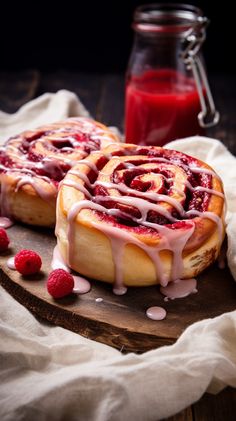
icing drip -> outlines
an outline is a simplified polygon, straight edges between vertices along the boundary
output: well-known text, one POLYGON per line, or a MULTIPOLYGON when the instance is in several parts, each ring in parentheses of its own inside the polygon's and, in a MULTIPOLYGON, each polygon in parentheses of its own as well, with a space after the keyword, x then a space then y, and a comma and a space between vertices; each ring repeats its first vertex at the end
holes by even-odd
POLYGON ((209 176, 215 177, 220 180, 222 179, 212 170, 201 167, 198 167, 190 165, 189 167, 190 169, 193 173, 204 174, 211 175, 209 176))
POLYGON ((84 294, 90 291, 91 287, 91 285, 88 280, 82 277, 78 276, 73 276, 74 280, 74 285, 73 292, 79 294, 84 294))
MULTIPOLYGON (((56 193, 57 191, 54 186, 53 186, 52 190, 48 191, 42 186, 37 178, 33 178, 29 176, 22 176, 17 183, 15 190, 17 192, 22 186, 27 184, 32 186, 39 196, 45 201, 49 203, 53 202, 52 201, 52 198, 56 198, 56 193)), ((51 181, 50 184, 52 184, 51 181)))
POLYGON ((92 162, 85 159, 83 160, 78 161, 78 164, 82 164, 85 165, 95 172, 97 175, 98 171, 97 166, 93 163, 92 162))
POLYGON ((118 287, 113 287, 113 293, 116 295, 124 295, 127 291, 127 287, 119 285, 118 287))
MULTIPOLYGON (((206 186, 193 186, 188 179, 181 179, 181 171, 179 176, 181 183, 168 175, 159 175, 158 181, 160 185, 160 178, 171 184, 169 191, 170 196, 152 191, 140 191, 121 182, 97 180, 92 184, 87 175, 76 169, 72 169, 69 173, 78 177, 84 184, 78 182, 74 180, 65 180, 62 184, 76 189, 84 195, 85 199, 75 203, 68 212, 68 263, 72 264, 74 253, 74 245, 75 221, 78 214, 82 209, 88 209, 120 218, 126 218, 142 226, 154 229, 158 236, 157 244, 150 246, 141 241, 132 233, 124 229, 99 221, 99 223, 92 220, 90 224, 95 228, 104 233, 110 241, 115 273, 114 293, 122 296, 126 291, 123 269, 123 259, 125 247, 130 244, 136 245, 146 253, 152 261, 155 268, 157 278, 166 294, 169 290, 165 290, 170 284, 170 294, 175 298, 189 295, 196 290, 196 280, 181 280, 183 269, 183 260, 182 255, 185 247, 195 230, 195 223, 193 219, 188 219, 194 216, 210 219, 217 225, 220 241, 222 241, 223 233, 223 222, 214 212, 194 210, 185 210, 183 203, 186 197, 185 188, 192 192, 199 192, 224 198, 224 194, 206 186), (172 273, 166 273, 160 254, 163 251, 170 251, 172 255, 172 273), (148 214, 153 211, 166 218, 170 225, 152 222, 148 220, 148 214), (97 195, 93 193, 97 188, 111 189, 111 195, 97 195), (174 227, 170 224, 181 222, 183 226, 174 227), (127 213, 126 209, 136 209, 137 213, 131 212, 127 213), (113 189, 124 195, 113 195, 113 189), (117 204, 124 208, 117 208, 117 204), (180 216, 174 215, 176 211, 180 216), (136 216, 138 211, 141 216, 136 216), (157 204, 151 201, 159 202, 157 204), (107 202, 109 206, 105 207, 107 202)), ((181 167, 196 173, 216 177, 214 171, 194 166, 187 166, 181 162, 181 167)), ((100 176, 108 174, 99 171, 95 163, 88 160, 84 160, 79 162, 100 176)), ((150 163, 157 162, 164 162, 176 166, 177 162, 172 162, 165 158, 150 157, 150 163)), ((135 165, 128 162, 121 162, 126 172, 136 171, 135 165)), ((114 160, 120 158, 106 154, 107 159, 114 160)), ((155 178, 156 174, 151 171, 150 174, 155 178)), ((143 160, 148 162, 148 157, 143 160)))
MULTIPOLYGON (((58 192, 58 182, 64 178, 69 169, 79 162, 77 158, 84 158, 91 152, 95 153, 100 147, 103 141, 107 142, 111 145, 115 143, 116 136, 107 134, 106 129, 89 119, 83 117, 79 118, 68 119, 57 126, 57 124, 53 124, 39 130, 25 132, 18 136, 9 139, 5 146, 0 147, 0 173, 7 174, 16 174, 16 178, 15 193, 24 185, 30 185, 43 200, 53 205, 58 192), (41 184, 42 180, 49 185, 41 184)), ((3 216, 11 217, 8 195, 10 193, 8 183, 3 176, 1 179, 1 205, 0 214, 3 216)), ((97 170, 96 165, 93 170, 97 170)))
POLYGON ((157 320, 158 321, 165 319, 166 315, 166 310, 164 308, 156 306, 155 306, 148 308, 146 312, 147 317, 153 320, 157 320))
MULTIPOLYGON (((114 201, 123 204, 134 206, 140 211, 142 215, 140 219, 134 218, 132 219, 134 220, 141 223, 145 221, 147 217, 147 213, 151 210, 155 211, 164 216, 170 221, 173 222, 177 220, 176 218, 172 217, 171 213, 160 205, 157 205, 147 201, 143 199, 137 198, 132 197, 132 200, 131 198, 127 196, 128 197, 106 196, 108 197, 100 196, 102 197, 97 196, 95 201, 114 201)), ((178 207, 177 203, 179 202, 172 200, 174 201, 166 200, 165 201, 170 203, 178 207)), ((165 195, 163 199, 162 198, 163 195, 157 195, 159 196, 159 200, 163 200, 164 201, 165 195)), ((180 204, 179 211, 180 209, 184 213, 183 208, 180 204)), ((79 186, 78 190, 79 189, 81 191, 79 186)))
POLYGON ((54 250, 53 251, 53 256, 51 264, 51 268, 54 270, 59 269, 63 269, 68 272, 71 272, 70 268, 68 267, 64 261, 62 256, 59 250, 58 246, 55 246, 54 250))
POLYGON ((171 279, 175 279, 179 273, 182 273, 183 262, 182 261, 182 251, 189 237, 191 236, 194 229, 194 224, 192 224, 190 229, 184 232, 181 230, 172 230, 163 226, 160 226, 160 232, 165 233, 161 239, 160 243, 156 247, 149 246, 139 240, 126 231, 122 231, 118 228, 100 224, 91 221, 92 226, 101 231, 110 239, 111 243, 113 260, 115 268, 115 272, 116 276, 114 285, 114 289, 117 291, 122 290, 123 286, 123 255, 126 244, 134 244, 141 248, 151 259, 155 267, 157 278, 159 278, 161 285, 166 286, 170 280, 169 276, 165 272, 159 253, 162 250, 171 250, 174 256, 173 271, 171 275, 171 279))
POLYGON ((83 186, 83 185, 76 182, 72 180, 65 180, 67 181, 63 182, 63 185, 71 187, 74 187, 81 192, 84 193, 85 196, 91 199, 92 199, 92 195, 89 192, 86 187, 83 186))
POLYGON ((0 217, 0 228, 4 228, 6 229, 10 227, 15 223, 8 218, 6 217, 0 217))
POLYGON ((224 199, 224 194, 213 189, 210 189, 205 187, 199 186, 193 187, 190 182, 186 180, 184 184, 187 186, 190 191, 198 191, 207 192, 207 193, 216 195, 224 199))
POLYGON ((15 265, 15 261, 14 263, 15 257, 13 257, 15 256, 11 257, 7 260, 7 267, 12 270, 16 270, 15 265))
POLYGON ((98 303, 99 303, 103 302, 103 298, 99 297, 94 300, 98 303))
POLYGON ((221 243, 222 241, 223 236, 223 232, 224 226, 223 228, 223 223, 220 217, 212 212, 206 212, 208 211, 202 212, 200 212, 195 210, 191 210, 186 212, 186 216, 198 216, 200 217, 209 219, 216 223, 218 230, 220 241, 221 243))
MULTIPOLYGON (((73 276, 74 280, 74 285, 73 292, 79 294, 84 294, 88 292, 91 288, 91 286, 88 280, 82 277, 78 276, 73 276)), ((53 270, 59 269, 63 269, 68 272, 71 272, 70 268, 66 265, 60 252, 58 246, 54 248, 52 261, 51 266, 53 270)))
MULTIPOLYGON (((160 288, 161 293, 167 297, 167 299, 171 299, 172 300, 178 298, 183 298, 188 296, 189 295, 197 292, 197 283, 196 279, 176 279, 168 284, 168 285, 164 287, 162 285, 160 288)), ((166 298, 165 301, 167 301, 166 298)))

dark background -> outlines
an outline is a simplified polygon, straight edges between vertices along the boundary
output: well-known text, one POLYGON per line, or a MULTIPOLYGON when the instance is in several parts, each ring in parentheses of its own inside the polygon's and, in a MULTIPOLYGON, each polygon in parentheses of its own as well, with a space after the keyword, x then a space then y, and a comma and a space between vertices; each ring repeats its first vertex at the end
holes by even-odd
MULTIPOLYGON (((46 2, 32 2, 28 3, 20 2, 14 4, 10 2, 1 7, 1 20, 0 29, 1 41, 0 70, 14 70, 29 68, 34 68, 44 71, 63 69, 90 72, 124 72, 126 67, 132 43, 133 36, 131 28, 132 14, 137 5, 151 2, 130 0, 90 1, 86 0, 74 2, 66 1, 55 3, 48 1, 46 2)), ((234 73, 236 69, 236 61, 233 57, 235 49, 234 45, 236 40, 235 33, 236 21, 234 12, 229 1, 210 2, 211 1, 191 1, 187 3, 196 5, 202 8, 206 16, 210 18, 211 22, 207 32, 207 40, 204 47, 204 52, 209 73, 234 73)))

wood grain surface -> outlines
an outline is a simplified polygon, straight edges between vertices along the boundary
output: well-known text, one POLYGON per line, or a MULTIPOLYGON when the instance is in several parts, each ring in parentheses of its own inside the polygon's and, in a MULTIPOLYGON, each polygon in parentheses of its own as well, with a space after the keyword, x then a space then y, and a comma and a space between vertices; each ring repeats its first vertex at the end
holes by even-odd
POLYGON ((48 293, 46 289, 46 280, 49 273, 53 250, 56 242, 53 231, 31 228, 21 225, 15 225, 8 230, 14 248, 10 250, 12 255, 22 248, 32 249, 40 253, 43 261, 43 265, 41 273, 35 276, 23 277, 17 271, 13 271, 8 268, 6 263, 10 255, 1 256, 0 260, 3 273, 1 277, 1 283, 15 298, 35 314, 56 324, 90 338, 104 343, 125 351, 143 352, 160 346, 173 343, 188 326, 197 321, 207 318, 216 316, 235 309, 236 295, 235 284, 228 270, 219 270, 216 264, 198 277, 198 294, 193 294, 186 298, 165 302, 157 286, 141 288, 129 288, 127 293, 123 296, 117 296, 113 294, 111 286, 101 282, 91 281, 92 287, 89 293, 82 295, 74 294, 59 300, 54 300, 48 293), (156 322, 148 319, 145 313, 148 307, 156 305, 164 307, 167 311, 166 320, 156 322), (95 302, 98 297, 104 298, 102 302, 95 302))
MULTIPOLYGON (((0 109, 9 112, 15 112, 18 108, 31 99, 46 92, 56 92, 61 89, 67 89, 76 93, 93 117, 108 125, 117 126, 122 132, 124 129, 124 98, 125 86, 124 75, 120 74, 108 74, 84 73, 59 69, 42 73, 37 70, 27 70, 20 72, 0 73, 0 109)), ((227 146, 232 153, 236 155, 236 143, 235 139, 236 129, 235 108, 236 88, 235 77, 231 74, 222 74, 218 75, 209 75, 210 83, 217 108, 220 112, 220 121, 217 126, 207 130, 206 135, 219 139, 227 146)))

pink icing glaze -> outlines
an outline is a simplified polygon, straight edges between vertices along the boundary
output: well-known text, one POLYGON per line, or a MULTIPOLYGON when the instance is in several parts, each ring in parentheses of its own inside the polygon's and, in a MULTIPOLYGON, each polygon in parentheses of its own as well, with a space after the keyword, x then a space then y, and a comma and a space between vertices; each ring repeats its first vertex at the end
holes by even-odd
POLYGON ((195 279, 176 279, 168 284, 168 285, 164 287, 162 285, 160 288, 161 293, 166 297, 172 300, 178 298, 183 298, 193 293, 197 292, 196 286, 197 288, 197 280, 195 279))
POLYGON ((212 212, 207 212, 209 211, 202 212, 195 210, 190 210, 186 212, 186 217, 187 215, 192 216, 198 216, 203 218, 207 218, 211 220, 217 224, 220 242, 222 242, 223 236, 223 223, 220 217, 212 212))
MULTIPOLYGON (((73 291, 74 293, 83 294, 87 293, 91 288, 91 286, 88 280, 82 277, 77 276, 73 276, 74 280, 74 286, 73 291)), ((51 266, 53 270, 58 269, 63 269, 68 272, 71 272, 70 268, 66 265, 60 252, 58 246, 54 248, 52 261, 51 266)))
MULTIPOLYGON (((41 176, 37 175, 32 171, 24 167, 22 168, 12 168, 8 169, 8 168, 1 165, 1 169, 4 169, 5 172, 10 172, 23 173, 16 178, 17 185, 16 183, 15 191, 19 190, 21 186, 27 184, 31 185, 40 197, 47 202, 50 203, 54 200, 57 194, 57 188, 49 178, 45 176, 41 176), (46 189, 41 184, 41 180, 49 184, 50 188, 46 189)), ((10 213, 8 199, 8 188, 5 182, 1 181, 1 214, 10 217, 10 213)), ((31 163, 31 166, 35 166, 40 163, 31 163)))
POLYGON ((32 186, 39 196, 45 201, 49 203, 51 203, 53 198, 56 198, 57 190, 54 185, 50 182, 49 183, 52 187, 51 186, 50 191, 48 191, 42 186, 40 182, 37 178, 29 176, 25 175, 27 176, 22 176, 17 183, 15 190, 16 191, 18 191, 22 186, 27 184, 32 186))
MULTIPOLYGON (((176 279, 175 290, 179 289, 179 294, 187 295, 195 290, 195 286, 191 291, 190 282, 185 281, 184 288, 180 279, 182 273, 183 265, 182 252, 187 242, 193 233, 195 228, 194 220, 188 219, 189 216, 199 216, 211 219, 217 224, 220 240, 222 240, 223 230, 223 225, 221 219, 212 212, 202 212, 193 210, 185 211, 181 201, 185 194, 183 190, 179 191, 173 184, 173 189, 177 190, 180 194, 180 199, 153 192, 143 191, 138 191, 129 187, 124 184, 118 184, 111 182, 105 182, 98 180, 92 185, 87 176, 76 170, 72 170, 71 173, 79 177, 84 183, 84 185, 73 180, 65 180, 62 184, 75 188, 84 194, 90 200, 82 200, 74 204, 70 210, 68 216, 69 227, 68 228, 68 241, 69 245, 68 254, 68 261, 70 265, 74 254, 74 223, 77 216, 80 211, 85 208, 111 215, 121 217, 127 216, 125 213, 116 208, 107 208, 97 202, 112 201, 137 208, 141 215, 141 219, 129 214, 129 218, 138 223, 147 227, 154 228, 160 235, 160 243, 154 247, 148 246, 140 241, 127 231, 108 224, 92 222, 93 226, 104 233, 110 239, 115 272, 114 292, 117 294, 122 294, 126 292, 123 277, 123 259, 124 249, 127 244, 135 244, 145 251, 152 261, 154 265, 162 287, 166 287, 169 282, 176 279), (150 210, 154 210, 164 216, 172 222, 179 221, 170 212, 159 205, 148 201, 149 200, 155 200, 161 202, 166 202, 178 211, 183 218, 185 217, 188 225, 181 229, 174 230, 167 226, 147 221, 147 215, 150 210), (122 192, 126 196, 92 196, 88 188, 92 189, 97 186, 101 186, 108 189, 113 188, 122 192), (170 250, 173 254, 172 272, 169 277, 165 272, 159 254, 161 250, 170 250), (134 193, 134 197, 128 196, 134 193)), ((211 194, 215 194, 223 198, 223 194, 209 188, 200 186, 194 187, 187 181, 183 185, 194 191, 202 191, 211 194)), ((216 176, 214 172, 205 168, 191 167, 193 172, 206 174, 216 176)), ((87 166, 92 170, 98 173, 96 165, 87 160, 79 162, 87 166)), ((156 158, 151 157, 152 161, 171 162, 164 158, 156 158)), ((166 180, 173 180, 169 178, 165 177, 166 180)), ((108 157, 112 159, 116 157, 108 157)))
MULTIPOLYGON (((190 220, 188 229, 180 230, 173 230, 165 226, 146 222, 142 222, 144 226, 155 226, 162 236, 160 243, 155 247, 151 247, 140 241, 130 234, 130 233, 113 226, 92 222, 93 226, 104 233, 110 239, 114 264, 115 265, 116 279, 114 287, 117 291, 123 286, 123 270, 122 266, 124 249, 127 244, 135 244, 145 251, 154 263, 156 271, 159 276, 161 284, 165 286, 169 280, 164 272, 162 263, 158 253, 162 250, 170 250, 173 252, 172 279, 176 279, 182 272, 183 263, 182 260, 182 252, 184 247, 194 230, 194 223, 190 220)), ((68 235, 68 241, 69 245, 68 256, 69 266, 72 261, 74 254, 74 221, 79 211, 84 208, 94 209, 111 214, 119 214, 120 211, 116 209, 107 209, 104 207, 88 200, 84 200, 74 204, 68 215, 69 226, 68 235)), ((134 204, 133 198, 129 198, 130 203, 134 204)))
MULTIPOLYGON (((115 286, 113 289, 113 293, 116 295, 124 295, 127 291, 127 287, 126 287, 122 285, 117 285, 119 286, 115 286)), ((117 281, 115 285, 118 283, 117 281)))
MULTIPOLYGON (((134 221, 143 223, 149 210, 154 210, 160 213, 172 222, 178 221, 178 219, 173 217, 169 211, 158 205, 146 201, 149 199, 153 200, 166 202, 173 206, 183 217, 187 217, 193 215, 203 216, 204 215, 219 225, 222 225, 221 219, 211 212, 203 212, 192 210, 185 212, 185 211, 181 203, 175 198, 160 194, 151 192, 138 192, 134 189, 130 188, 125 185, 108 182, 97 181, 93 184, 89 183, 87 176, 82 175, 81 179, 86 183, 90 189, 100 185, 106 188, 113 188, 127 194, 133 194, 141 197, 136 197, 122 196, 117 197, 107 196, 108 197, 100 196, 102 197, 97 196, 96 200, 108 201, 113 200, 119 203, 137 207, 142 214, 142 220, 133 219, 134 221)), ((73 187, 84 193, 86 197, 92 198, 87 188, 73 180, 65 180, 63 184, 73 187)), ((215 190, 199 186, 193 188, 187 180, 184 184, 193 191, 201 191, 216 195, 224 198, 223 194, 215 190)), ((72 170, 72 174, 77 175, 80 179, 81 173, 76 170, 72 170)), ((89 163, 88 167, 94 170, 94 164, 89 163)), ((172 188, 185 196, 185 194, 174 187, 172 188)), ((212 171, 208 170, 207 174, 216 174, 212 171)), ((102 211, 104 212, 112 214, 108 209, 102 211)), ((85 160, 80 162, 86 165, 88 161, 85 160)), ((202 170, 205 174, 205 169, 202 170)), ((128 215, 132 218, 132 216, 128 215)))
MULTIPOLYGON (((69 168, 78 163, 66 155, 66 153, 76 151, 76 148, 80 148, 80 154, 84 157, 88 155, 89 151, 95 152, 103 140, 110 140, 110 144, 113 144, 111 137, 107 135, 103 128, 95 125, 91 119, 77 117, 79 118, 67 119, 76 122, 80 125, 74 127, 68 126, 57 128, 52 126, 49 130, 45 131, 32 132, 32 136, 23 134, 18 137, 9 139, 5 146, 0 148, 1 153, 6 153, 5 157, 9 160, 16 161, 8 163, 0 155, 0 170, 6 174, 11 173, 15 173, 19 174, 15 190, 18 191, 23 185, 27 184, 31 186, 44 201, 51 203, 54 201, 57 195, 57 186, 47 175, 41 175, 42 171, 50 175, 54 181, 59 179, 54 177, 58 172, 61 173, 60 179, 64 177, 69 168), (34 149, 36 143, 45 144, 45 139, 40 136, 49 135, 49 144, 53 146, 53 142, 57 144, 60 150, 57 158, 53 156, 46 156, 41 158, 40 152, 35 154, 34 149), (41 179, 50 185, 45 189, 44 185, 41 185, 41 179), (58 137, 58 133, 67 133, 67 136, 58 137), (63 147, 68 142, 70 147, 63 147), (60 160, 61 152, 65 152, 60 160), (65 163, 68 168, 63 170, 65 163), (68 132, 72 132, 72 134, 68 136, 68 132), (87 149, 83 151, 83 146, 87 149)), ((3 178, 1 181, 1 191, 0 214, 11 218, 8 200, 8 187, 3 178)), ((91 168, 97 170, 96 166, 91 164, 91 168)))
POLYGON ((87 166, 92 170, 97 173, 98 173, 98 171, 97 166, 93 163, 85 159, 77 162, 80 164, 82 164, 87 166))
POLYGON ((205 174, 210 175, 213 177, 215 177, 220 180, 221 180, 219 176, 212 170, 200 167, 195 167, 197 166, 190 165, 189 167, 192 172, 197 173, 205 174))
POLYGON ((159 321, 165 319, 166 315, 167 314, 165 309, 161 307, 155 306, 148 308, 146 312, 147 317, 153 320, 155 320, 159 321))
POLYGON ((55 246, 54 250, 53 251, 53 256, 51 264, 51 268, 54 270, 59 269, 63 269, 68 272, 71 272, 70 268, 67 265, 64 261, 62 256, 59 250, 58 246, 55 246))
POLYGON ((82 277, 78 276, 73 276, 74 280, 74 285, 73 292, 79 294, 84 294, 90 291, 91 287, 91 285, 88 280, 82 277))
POLYGON ((208 188, 200 186, 193 187, 190 182, 186 180, 184 183, 189 190, 194 191, 200 191, 205 192, 216 195, 224 199, 224 194, 213 189, 208 188))
POLYGON ((8 218, 6 217, 0 217, 0 228, 4 228, 6 229, 10 227, 15 223, 8 218))
POLYGON ((15 267, 15 257, 13 256, 14 257, 10 257, 7 261, 7 267, 12 270, 13 270, 17 269, 15 267))

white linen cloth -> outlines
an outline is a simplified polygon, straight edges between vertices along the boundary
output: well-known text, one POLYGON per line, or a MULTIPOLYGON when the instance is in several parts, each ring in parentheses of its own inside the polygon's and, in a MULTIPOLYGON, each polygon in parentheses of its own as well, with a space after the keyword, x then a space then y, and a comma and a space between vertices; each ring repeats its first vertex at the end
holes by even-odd
MULTIPOLYGON (((236 311, 196 323, 188 328, 174 345, 164 347, 138 355, 132 353, 125 355, 110 347, 90 340, 62 328, 39 322, 22 306, 1 288, 0 295, 0 421, 25 420, 42 421, 46 420, 115 421, 123 420, 138 421, 155 421, 173 415, 199 399, 206 391, 217 393, 228 384, 236 388, 236 311)), ((173 142, 167 146, 196 156, 212 165, 223 179, 228 203, 227 219, 228 225, 227 232, 229 241, 228 262, 232 273, 236 279, 236 160, 219 141, 198 136, 173 142)), ((3 139, 22 130, 58 120, 73 115, 87 115, 88 113, 74 94, 66 91, 60 91, 55 94, 46 94, 25 105, 14 115, 0 114, 0 128, 3 139)))
POLYGON ((46 93, 25 104, 14 114, 10 114, 0 111, 0 143, 4 141, 11 136, 19 133, 24 130, 36 128, 42 125, 62 120, 68 117, 68 116, 73 117, 78 115, 88 117, 89 113, 75 94, 66 90, 59 90, 56 94, 46 93))

